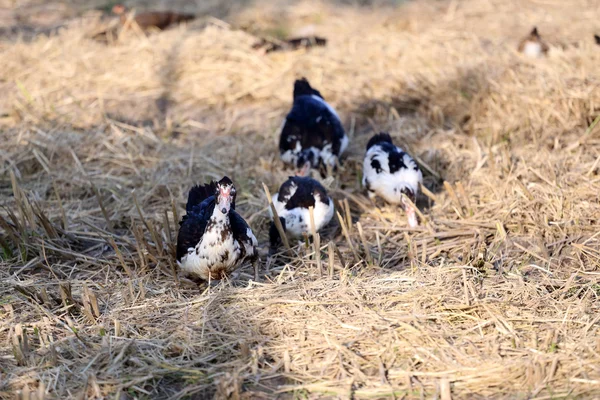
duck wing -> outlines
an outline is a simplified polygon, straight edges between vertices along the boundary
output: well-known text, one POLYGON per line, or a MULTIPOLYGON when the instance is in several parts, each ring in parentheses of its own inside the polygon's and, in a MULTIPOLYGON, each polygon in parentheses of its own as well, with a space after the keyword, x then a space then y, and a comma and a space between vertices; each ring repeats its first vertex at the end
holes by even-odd
POLYGON ((257 240, 248 224, 238 213, 232 210, 229 213, 230 224, 232 233, 234 239, 245 245, 239 247, 242 252, 242 257, 248 256, 252 259, 258 257, 257 247, 257 240))
POLYGON ((214 210, 214 201, 211 203, 212 207, 207 207, 212 210, 205 209, 202 213, 191 212, 184 216, 181 221, 177 239, 176 258, 179 262, 182 257, 188 253, 188 249, 196 246, 201 240, 204 234, 213 208, 214 210))
POLYGON ((215 200, 216 182, 211 182, 204 185, 196 185, 189 191, 188 198, 186 205, 186 215, 183 216, 181 221, 177 239, 176 257, 178 261, 187 254, 189 247, 195 247, 201 240, 213 211, 215 204, 215 200))

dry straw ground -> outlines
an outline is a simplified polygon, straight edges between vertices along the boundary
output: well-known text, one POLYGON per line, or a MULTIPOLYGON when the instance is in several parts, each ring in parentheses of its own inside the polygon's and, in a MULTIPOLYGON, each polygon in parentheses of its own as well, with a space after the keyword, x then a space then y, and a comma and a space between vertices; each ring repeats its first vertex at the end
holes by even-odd
POLYGON ((1 267, 0 274, 0 398, 254 398, 596 398, 600 396, 600 236, 598 231, 600 180, 600 75, 600 48, 593 43, 593 32, 600 32, 599 2, 468 0, 358 6, 335 2, 236 3, 232 6, 169 2, 177 10, 211 12, 231 24, 209 18, 148 37, 131 32, 108 45, 88 39, 102 24, 95 13, 81 13, 89 4, 15 3, 2 14, 6 30, 0 44, 1 267), (339 111, 353 139, 338 180, 326 182, 337 201, 347 236, 337 220, 321 237, 321 275, 311 247, 266 263, 267 205, 261 182, 274 191, 285 178, 276 153, 277 129, 290 105, 293 79, 305 75, 339 111), (198 287, 175 273, 171 254, 188 187, 226 174, 236 180, 240 209, 261 241, 262 267, 258 283, 247 266, 233 280, 211 287, 198 287), (386 129, 426 167, 426 185, 434 195, 419 202, 427 223, 417 230, 408 229, 405 216, 394 208, 371 206, 359 186, 361 157, 369 135, 386 129), (252 50, 253 37, 235 28, 287 35, 307 25, 330 40, 328 48, 264 55, 252 50), (553 47, 547 59, 529 60, 514 52, 518 39, 535 24, 553 47), (51 33, 32 38, 34 26, 51 33), (29 23, 29 31, 6 26, 29 23))

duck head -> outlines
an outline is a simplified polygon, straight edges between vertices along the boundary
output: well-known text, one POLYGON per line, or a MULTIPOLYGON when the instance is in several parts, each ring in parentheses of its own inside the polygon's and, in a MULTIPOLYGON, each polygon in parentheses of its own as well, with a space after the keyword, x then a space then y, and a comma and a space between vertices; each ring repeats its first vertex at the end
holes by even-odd
POLYGON ((216 207, 224 214, 228 214, 231 208, 232 203, 234 203, 236 194, 236 190, 230 178, 224 176, 216 185, 216 193, 215 191, 216 207))
POLYGON ((115 4, 112 9, 112 13, 118 15, 122 15, 129 10, 122 4, 115 4))
POLYGON ((297 167, 296 176, 307 176, 311 168, 318 165, 317 155, 315 151, 311 149, 304 149, 298 156, 296 163, 296 169, 297 167))
POLYGON ((401 206, 405 211, 407 215, 408 219, 408 223, 410 227, 417 227, 419 224, 415 208, 416 196, 412 190, 409 190, 409 193, 402 193, 404 194, 401 198, 401 206), (410 202, 406 200, 410 198, 410 202))

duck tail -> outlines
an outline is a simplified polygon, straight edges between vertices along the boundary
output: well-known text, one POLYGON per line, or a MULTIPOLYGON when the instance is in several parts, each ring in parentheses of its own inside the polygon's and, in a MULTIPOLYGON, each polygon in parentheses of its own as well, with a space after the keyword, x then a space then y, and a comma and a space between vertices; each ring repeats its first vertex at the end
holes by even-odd
POLYGON ((190 189, 186 206, 186 210, 188 213, 192 211, 194 207, 200 204, 209 197, 214 195, 216 191, 216 184, 213 180, 210 183, 202 185, 196 185, 190 189))
POLYGON ((386 142, 392 144, 393 144, 391 136, 387 133, 385 132, 381 132, 381 133, 374 135, 369 141, 367 145, 367 151, 373 146, 379 143, 386 142))

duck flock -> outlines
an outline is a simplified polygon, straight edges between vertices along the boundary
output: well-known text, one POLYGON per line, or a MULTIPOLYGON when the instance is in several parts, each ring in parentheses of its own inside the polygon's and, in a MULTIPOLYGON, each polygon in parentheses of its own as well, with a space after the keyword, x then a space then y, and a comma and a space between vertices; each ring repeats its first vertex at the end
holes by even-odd
MULTIPOLYGON (((293 92, 293 105, 282 125, 279 143, 279 155, 284 164, 296 171, 295 175, 289 177, 272 197, 271 226, 269 233, 270 253, 275 252, 283 242, 282 233, 289 239, 299 239, 311 236, 311 232, 318 232, 330 222, 334 214, 334 203, 324 186, 310 175, 312 169, 323 177, 336 172, 342 156, 350 142, 337 113, 325 100, 321 93, 310 85, 306 78, 295 80, 293 92), (275 218, 281 223, 278 229, 275 218)), ((219 181, 193 187, 189 192, 185 215, 181 221, 177 243, 177 262, 182 270, 196 277, 206 280, 223 279, 246 261, 258 265, 258 241, 249 226, 235 209, 236 190, 233 182, 226 176, 219 181)), ((394 144, 390 135, 386 133, 379 133, 369 140, 364 158, 362 183, 367 190, 370 198, 380 197, 388 203, 399 206, 407 212, 409 225, 413 227, 419 225, 414 203, 423 177, 418 165, 410 155, 394 144)))
MULTIPOLYGON (((270 215, 272 221, 269 233, 270 254, 276 252, 283 242, 282 234, 288 239, 304 239, 328 225, 334 214, 334 203, 324 186, 310 175, 313 170, 323 178, 335 174, 349 143, 349 138, 336 111, 306 79, 295 80, 293 91, 293 104, 282 125, 279 141, 279 154, 284 165, 295 170, 295 175, 286 180, 272 197, 270 215)), ((184 272, 204 280, 218 280, 226 277, 245 262, 253 263, 256 271, 258 260, 258 241, 246 221, 235 209, 236 187, 230 178, 224 176, 220 181, 194 186, 189 192, 185 215, 180 223, 176 254, 177 263, 184 272)), ((375 134, 368 142, 363 161, 362 184, 371 199, 379 198, 404 210, 410 227, 415 227, 419 224, 415 202, 424 178, 419 166, 411 156, 395 144, 387 132, 375 134)), ((149 12, 131 15, 123 5, 115 5, 112 12, 118 15, 123 29, 134 23, 141 29, 164 29, 171 25, 194 19, 193 15, 168 12, 149 12)), ((254 47, 258 49, 266 47, 266 52, 327 44, 326 38, 298 38, 276 42, 264 39, 254 47)), ((527 57, 538 58, 547 55, 549 48, 535 27, 518 45, 517 50, 527 57)), ((595 42, 600 45, 600 36, 594 35, 595 42)))

